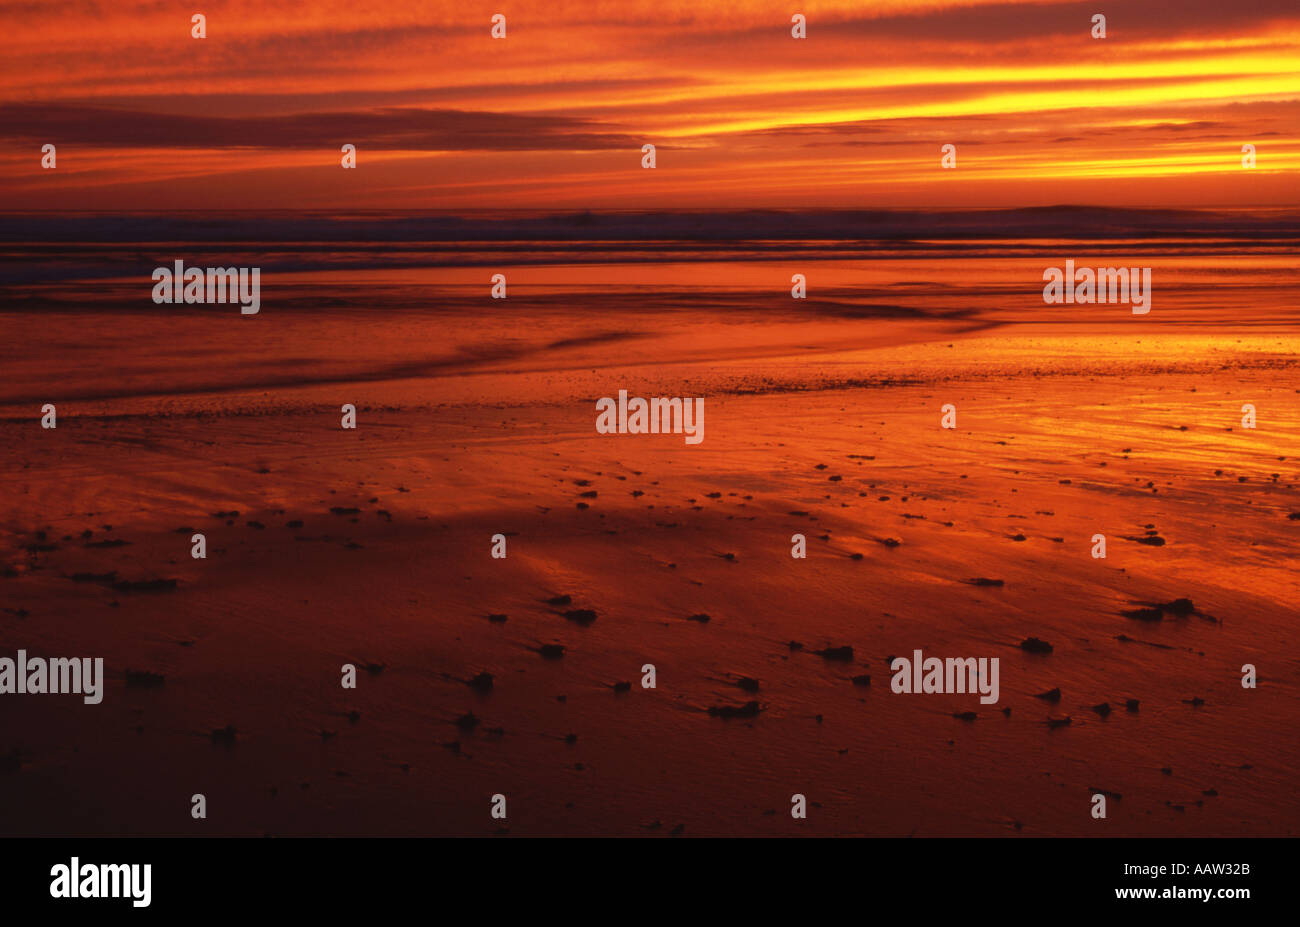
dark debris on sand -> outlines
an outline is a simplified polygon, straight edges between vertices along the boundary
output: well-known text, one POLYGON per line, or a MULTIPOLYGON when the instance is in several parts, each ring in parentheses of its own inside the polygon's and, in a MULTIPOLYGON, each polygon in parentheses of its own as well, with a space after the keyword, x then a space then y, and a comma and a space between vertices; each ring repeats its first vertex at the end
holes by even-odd
POLYGON ((1166 614, 1180 619, 1194 615, 1211 618, 1197 610, 1191 598, 1181 597, 1162 604, 1149 602, 1138 603, 1141 607, 1119 612, 1125 617, 1137 620, 1153 622, 1162 621, 1166 614))
POLYGON ((1026 651, 1031 653, 1046 654, 1052 653, 1054 648, 1051 644, 1035 637, 1029 637, 1022 641, 1019 646, 1026 651))
POLYGON ((155 688, 163 686, 166 678, 163 674, 144 670, 135 670, 128 668, 125 672, 125 680, 127 688, 155 688))
POLYGON ((750 701, 740 706, 712 706, 707 709, 709 715, 724 718, 756 718, 762 709, 757 701, 750 701))
POLYGON ((175 591, 179 582, 175 579, 161 579, 131 581, 127 580, 120 580, 112 582, 112 588, 117 591, 124 592, 162 592, 175 591))
POLYGON ((70 575, 69 579, 74 582, 91 582, 105 584, 111 584, 115 582, 117 574, 115 570, 110 572, 101 574, 86 572, 78 572, 70 575))
POLYGON ((1125 539, 1149 546, 1163 546, 1167 543, 1164 538, 1154 534, 1139 536, 1124 536, 1125 539))

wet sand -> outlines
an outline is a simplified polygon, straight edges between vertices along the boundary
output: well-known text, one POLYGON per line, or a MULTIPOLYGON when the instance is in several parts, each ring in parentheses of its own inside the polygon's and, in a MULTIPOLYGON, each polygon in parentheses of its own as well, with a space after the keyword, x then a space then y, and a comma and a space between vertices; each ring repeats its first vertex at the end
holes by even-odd
POLYGON ((437 311, 264 314, 250 321, 194 312, 6 314, 8 381, 0 400, 5 515, 0 530, 0 634, 9 653, 103 656, 109 679, 101 706, 63 695, 0 701, 0 828, 12 834, 451 834, 1294 835, 1300 829, 1297 534, 1300 530, 1300 350, 1291 332, 1269 323, 1053 320, 1033 325, 1007 313, 750 313, 665 306, 619 316, 605 300, 572 305, 538 299, 477 319, 437 311), (596 435, 594 400, 622 389, 641 396, 705 396, 705 437, 596 435), (1001 699, 891 693, 888 660, 912 653, 1001 658, 1001 699), (39 429, 40 402, 58 402, 58 429, 39 429), (1112 794, 1106 822, 1088 814, 1096 790, 1112 794), (163 685, 128 684, 127 669, 163 674, 163 685), (791 794, 809 797, 808 820, 790 819, 791 794), (191 794, 207 795, 208 820, 190 820, 191 794), (343 402, 358 406, 358 429, 338 427, 343 402), (489 818, 492 794, 507 795, 508 821, 489 818), (206 534, 208 559, 191 560, 189 536, 206 534), (341 664, 358 666, 357 689, 339 687, 341 664), (1258 666, 1259 688, 1240 687, 1242 664, 1258 666), (942 404, 957 406, 957 429, 939 428, 942 404), (808 559, 790 558, 792 534, 807 536, 808 559), (757 717, 709 714, 757 701, 757 717), (494 533, 508 536, 506 560, 489 556, 494 533), (1258 428, 1240 427, 1244 402, 1258 408, 1258 428), (1108 536, 1108 558, 1090 556, 1094 533, 1108 536), (657 689, 640 687, 645 663, 657 667, 657 689), (1053 645, 1046 655, 1019 647, 1030 636, 1053 645), (851 661, 815 653, 849 646, 851 661))

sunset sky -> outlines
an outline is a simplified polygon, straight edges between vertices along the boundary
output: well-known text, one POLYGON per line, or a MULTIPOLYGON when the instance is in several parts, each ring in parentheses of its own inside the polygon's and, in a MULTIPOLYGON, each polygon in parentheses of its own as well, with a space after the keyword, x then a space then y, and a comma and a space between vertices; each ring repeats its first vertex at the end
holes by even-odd
POLYGON ((1051 204, 1237 206, 1300 204, 1300 4, 1293 0, 1090 0, 1086 2, 939 0, 694 3, 677 0, 498 0, 458 3, 332 0, 26 2, 0 7, 0 209, 482 209, 1029 206, 1051 204), (359 169, 345 172, 338 163, 344 142, 358 146, 359 169), (492 40, 489 20, 498 11, 507 17, 508 38, 492 40), (957 145, 957 170, 940 169, 940 146, 957 145), (58 169, 41 170, 40 148, 57 145, 58 169), (657 145, 657 170, 639 167, 644 143, 657 145), (791 15, 807 15, 807 40, 791 38, 791 15), (208 38, 192 39, 190 16, 206 14, 208 38), (1242 169, 1242 144, 1257 146, 1258 168, 1242 169), (1090 37, 1094 13, 1107 16, 1107 39, 1090 37))

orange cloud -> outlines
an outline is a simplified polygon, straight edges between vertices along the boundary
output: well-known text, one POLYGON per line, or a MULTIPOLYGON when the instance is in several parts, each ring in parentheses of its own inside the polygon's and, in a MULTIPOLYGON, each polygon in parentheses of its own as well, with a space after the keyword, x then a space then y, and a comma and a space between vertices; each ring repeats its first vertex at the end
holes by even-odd
POLYGON ((1105 40, 1090 36, 1093 3, 1017 2, 821 2, 807 8, 808 39, 790 38, 790 9, 768 2, 721 4, 658 2, 389 3, 363 9, 350 2, 204 3, 209 37, 191 39, 189 13, 143 2, 8 5, 0 15, 0 116, 0 205, 15 209, 243 208, 495 208, 1022 205, 1096 200, 1117 205, 1295 205, 1300 199, 1300 12, 1291 0, 1265 0, 1235 9, 1210 0, 1131 0, 1111 13, 1105 40), (341 173, 338 148, 346 141, 359 146, 360 169, 341 173), (58 145, 58 170, 41 170, 39 151, 45 142, 58 145), (949 142, 959 149, 956 171, 939 168, 939 147, 949 142), (656 171, 639 169, 642 143, 659 147, 656 171), (507 13, 508 39, 490 38, 490 16, 507 13), (1257 168, 1242 170, 1241 146, 1256 145, 1257 168))

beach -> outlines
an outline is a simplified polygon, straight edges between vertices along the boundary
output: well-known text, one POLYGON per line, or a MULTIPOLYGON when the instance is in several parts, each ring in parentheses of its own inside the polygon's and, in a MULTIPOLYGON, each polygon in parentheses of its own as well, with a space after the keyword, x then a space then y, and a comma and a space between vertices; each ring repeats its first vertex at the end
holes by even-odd
POLYGON ((1155 836, 1295 835, 1300 828, 1297 533, 1300 529, 1300 346, 1288 317, 1293 261, 1269 255, 1155 257, 1153 312, 1139 318, 1125 306, 1043 306, 1038 254, 1002 259, 994 246, 976 260, 902 255, 866 261, 543 262, 507 267, 510 297, 492 301, 485 267, 265 270, 260 313, 243 318, 235 306, 154 307, 146 276, 103 278, 103 305, 49 297, 35 311, 7 301, 0 431, 5 512, 0 532, 3 651, 104 658, 108 682, 102 705, 56 695, 0 701, 0 826, 6 834, 911 835, 1155 836), (634 396, 704 397, 704 437, 597 434, 596 401, 624 389, 634 396), (892 692, 890 659, 913 654, 1001 659, 1000 697, 892 692), (810 298, 790 299, 791 274, 803 271, 810 298), (1096 793, 1109 796, 1106 820, 1088 814, 1096 793), (39 425, 44 402, 57 405, 57 429, 39 425), (207 818, 190 817, 192 794, 206 796, 207 818), (807 819, 790 817, 794 794, 807 797, 807 819), (495 794, 509 802, 504 821, 488 814, 495 794), (356 406, 356 429, 341 428, 343 404, 356 406), (1243 664, 1257 667, 1258 687, 1242 688, 1243 664), (205 535, 207 558, 191 558, 193 534, 205 535), (356 667, 356 688, 340 686, 344 664, 356 667))

